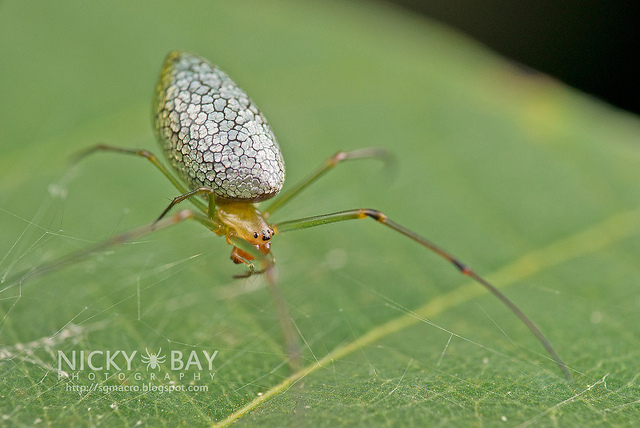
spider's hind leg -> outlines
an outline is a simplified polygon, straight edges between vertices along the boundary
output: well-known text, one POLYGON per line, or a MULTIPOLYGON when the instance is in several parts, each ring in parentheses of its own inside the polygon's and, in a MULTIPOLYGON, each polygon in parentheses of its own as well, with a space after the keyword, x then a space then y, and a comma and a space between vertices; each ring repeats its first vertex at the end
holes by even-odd
MULTIPOLYGON (((99 152, 110 152, 138 156, 146 159, 154 165, 173 185, 181 194, 185 194, 189 192, 189 189, 177 178, 173 175, 165 165, 161 163, 156 155, 149 151, 144 149, 133 149, 114 146, 106 144, 97 144, 97 145, 90 147, 75 154, 72 158, 75 163, 94 153, 99 152)), ((206 207, 200 200, 192 199, 191 202, 203 212, 206 212, 206 207)))
POLYGON ((391 153, 386 150, 381 148, 370 147, 348 151, 339 151, 330 157, 319 167, 308 176, 289 189, 282 193, 265 208, 261 211, 265 217, 268 217, 274 212, 283 206, 330 170, 340 163, 348 160, 361 159, 379 159, 385 162, 386 166, 394 165, 394 158, 391 153))

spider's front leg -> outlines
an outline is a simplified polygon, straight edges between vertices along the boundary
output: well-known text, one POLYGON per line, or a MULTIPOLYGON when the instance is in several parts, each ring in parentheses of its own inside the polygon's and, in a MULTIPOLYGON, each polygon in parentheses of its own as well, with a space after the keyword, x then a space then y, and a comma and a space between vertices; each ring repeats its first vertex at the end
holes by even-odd
POLYGON ((161 220, 121 233, 95 245, 72 253, 50 262, 41 265, 33 269, 21 273, 7 279, 5 287, 1 291, 24 284, 34 279, 59 270, 84 260, 95 254, 112 247, 136 240, 153 232, 159 230, 173 226, 187 220, 194 220, 213 230, 218 225, 203 214, 193 210, 185 209, 161 220))
POLYGON ((321 225, 349 220, 371 218, 395 231, 400 233, 440 256, 455 266, 462 274, 475 280, 504 303, 529 329, 536 337, 559 367, 568 381, 573 379, 566 365, 549 341, 531 319, 524 314, 514 303, 495 287, 457 258, 445 250, 418 234, 391 220, 380 211, 372 209, 354 209, 345 211, 284 222, 273 225, 274 233, 280 233, 288 231, 299 230, 321 225))

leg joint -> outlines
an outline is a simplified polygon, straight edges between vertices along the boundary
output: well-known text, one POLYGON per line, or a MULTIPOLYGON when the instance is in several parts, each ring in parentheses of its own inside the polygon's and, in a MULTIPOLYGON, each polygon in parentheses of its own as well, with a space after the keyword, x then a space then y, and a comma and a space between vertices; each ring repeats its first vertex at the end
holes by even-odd
POLYGON ((342 161, 346 160, 348 157, 348 153, 344 151, 340 151, 338 152, 337 152, 333 155, 327 160, 327 166, 329 167, 333 167, 335 166, 342 161))
POLYGON ((470 275, 472 271, 471 270, 468 266, 456 259, 451 259, 452 263, 458 268, 463 275, 470 275))
POLYGON ((138 155, 146 158, 149 160, 154 161, 152 160, 157 160, 157 157, 151 152, 145 149, 142 149, 138 151, 138 155))
POLYGON ((362 209, 361 212, 362 217, 360 218, 364 218, 364 216, 367 216, 372 218, 379 222, 383 223, 387 220, 387 216, 381 212, 377 210, 371 209, 362 209))

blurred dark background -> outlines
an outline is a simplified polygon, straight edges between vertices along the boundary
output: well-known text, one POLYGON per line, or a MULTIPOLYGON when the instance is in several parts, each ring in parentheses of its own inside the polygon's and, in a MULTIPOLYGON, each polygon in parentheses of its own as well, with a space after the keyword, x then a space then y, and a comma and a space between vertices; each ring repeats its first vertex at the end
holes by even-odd
POLYGON ((460 30, 483 43, 497 52, 515 61, 539 71, 554 76, 565 83, 629 111, 640 113, 640 69, 638 65, 638 41, 640 34, 640 5, 637 1, 559 0, 532 0, 524 1, 502 0, 387 0, 425 15, 460 30))

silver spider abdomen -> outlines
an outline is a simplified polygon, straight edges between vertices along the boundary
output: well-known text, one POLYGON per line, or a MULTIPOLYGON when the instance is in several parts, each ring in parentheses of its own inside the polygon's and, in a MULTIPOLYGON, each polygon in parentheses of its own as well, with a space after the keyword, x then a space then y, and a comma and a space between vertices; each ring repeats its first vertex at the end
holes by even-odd
POLYGON ((244 91, 223 72, 200 57, 184 52, 172 52, 165 61, 157 88, 154 109, 155 128, 161 146, 170 163, 191 188, 208 187, 214 189, 215 196, 220 199, 255 202, 271 198, 281 190, 285 176, 285 165, 276 139, 266 120, 244 91))

